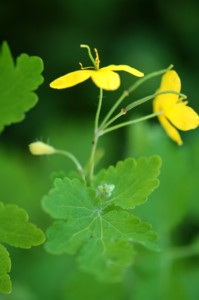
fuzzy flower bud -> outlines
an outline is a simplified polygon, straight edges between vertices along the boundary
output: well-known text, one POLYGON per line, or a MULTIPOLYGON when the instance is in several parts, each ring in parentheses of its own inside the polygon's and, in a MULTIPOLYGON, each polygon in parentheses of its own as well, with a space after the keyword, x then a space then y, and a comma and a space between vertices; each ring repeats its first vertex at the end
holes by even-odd
POLYGON ((29 149, 31 153, 31 154, 36 155, 47 155, 54 154, 56 151, 53 147, 47 144, 40 141, 36 141, 38 142, 34 142, 30 144, 29 145, 29 149))

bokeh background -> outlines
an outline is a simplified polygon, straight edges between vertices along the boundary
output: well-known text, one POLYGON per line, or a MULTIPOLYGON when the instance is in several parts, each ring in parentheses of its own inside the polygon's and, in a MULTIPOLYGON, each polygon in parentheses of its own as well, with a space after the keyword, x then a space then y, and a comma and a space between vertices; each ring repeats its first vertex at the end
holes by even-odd
MULTIPOLYGON (((24 121, 7 127, 0 137, 0 200, 6 203, 14 203, 26 209, 30 216, 30 220, 45 230, 51 220, 41 209, 40 200, 52 185, 51 172, 68 172, 73 166, 63 158, 56 157, 44 158, 33 157, 29 154, 27 145, 34 140, 41 139, 48 141, 54 146, 74 152, 82 162, 86 164, 92 139, 92 124, 97 103, 98 91, 90 80, 69 90, 55 91, 49 88, 49 82, 59 76, 79 68, 79 61, 85 66, 90 64, 86 50, 79 47, 82 43, 98 48, 102 67, 111 64, 128 64, 146 73, 165 68, 172 63, 180 75, 182 82, 182 92, 187 94, 191 106, 199 113, 198 76, 199 62, 199 1, 195 0, 94 0, 58 0, 54 1, 40 0, 29 1, 21 0, 0 0, 0 42, 7 41, 15 58, 22 53, 40 56, 44 62, 44 82, 37 92, 39 100, 34 109, 27 113, 24 121)), ((153 197, 154 205, 147 208, 149 212, 139 211, 146 219, 151 222, 159 233, 172 239, 173 245, 190 243, 199 233, 198 177, 199 130, 182 134, 185 146, 179 148, 166 136, 155 119, 142 127, 121 130, 103 139, 100 145, 106 147, 105 154, 100 166, 107 166, 127 156, 135 156, 154 154, 159 154, 163 157, 162 182, 159 191, 153 197), (165 205, 160 205, 161 198, 165 205), (168 191, 170 202, 166 196, 168 191), (175 210, 171 204, 175 202, 175 210), (170 222, 172 226, 164 226, 170 222), (175 194, 170 192, 176 189, 175 194), (165 224, 160 226, 161 221, 165 224)), ((0 296, 0 299, 28 300, 53 299, 100 299, 107 300, 116 299, 121 300, 146 299, 150 292, 153 299, 159 299, 157 294, 158 277, 149 285, 142 267, 139 276, 130 271, 129 277, 119 285, 99 284, 91 276, 77 272, 74 257, 51 257, 41 247, 28 251, 10 249, 13 262, 11 275, 14 289, 12 296, 0 296), (143 292, 136 292, 136 288, 132 289, 133 281, 143 292), (147 284, 144 296, 143 284, 147 284)), ((197 299, 198 292, 197 281, 199 277, 198 266, 198 258, 194 256, 191 260, 181 262, 175 266, 175 271, 171 281, 163 290, 161 299, 197 299)), ((115 93, 105 92, 103 112, 110 107, 125 88, 132 84, 132 77, 121 73, 122 87, 115 93)), ((160 78, 151 81, 143 86, 132 96, 132 100, 153 93, 158 87, 160 78)), ((137 115, 151 113, 151 102, 138 109, 137 115)))
MULTIPOLYGON (((43 59, 45 67, 44 73, 45 81, 39 91, 40 102, 33 111, 28 114, 28 119, 23 124, 10 127, 5 134, 16 131, 16 141, 19 137, 27 140, 41 133, 41 127, 48 123, 55 123, 56 118, 65 120, 69 117, 90 117, 94 112, 97 95, 96 89, 90 81, 75 88, 59 92, 49 89, 49 82, 61 75, 79 68, 79 61, 86 66, 90 64, 85 50, 78 47, 83 43, 98 48, 102 67, 112 63, 119 64, 128 64, 141 70, 146 74, 173 64, 180 75, 183 87, 183 92, 188 94, 192 105, 196 110, 198 106, 198 66, 199 40, 198 36, 199 28, 199 4, 197 0, 154 1, 140 0, 77 0, 69 1, 59 0, 55 1, 39 0, 32 1, 14 0, 10 1, 0 0, 0 40, 8 42, 15 57, 24 52, 33 55, 38 55, 43 59), (25 127, 27 131, 20 136, 21 126, 25 127)), ((159 84, 153 81, 141 90, 138 95, 144 95, 156 89, 159 84)), ((128 87, 132 80, 129 76, 124 76, 122 88, 128 87)), ((107 95, 108 101, 104 103, 108 107, 113 97, 109 92, 107 95)), ((150 108, 150 104, 141 109, 148 112, 150 108)))

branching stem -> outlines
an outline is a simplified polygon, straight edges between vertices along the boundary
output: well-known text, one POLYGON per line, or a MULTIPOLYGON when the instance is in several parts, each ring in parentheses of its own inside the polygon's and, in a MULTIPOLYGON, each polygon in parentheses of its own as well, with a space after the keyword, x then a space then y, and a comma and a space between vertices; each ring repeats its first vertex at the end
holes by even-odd
POLYGON ((92 146, 90 158, 89 163, 89 181, 92 182, 94 173, 95 159, 96 150, 98 141, 100 135, 99 134, 99 119, 102 105, 103 95, 103 90, 100 88, 99 100, 97 109, 95 118, 94 127, 94 135, 92 143, 93 143, 92 146))

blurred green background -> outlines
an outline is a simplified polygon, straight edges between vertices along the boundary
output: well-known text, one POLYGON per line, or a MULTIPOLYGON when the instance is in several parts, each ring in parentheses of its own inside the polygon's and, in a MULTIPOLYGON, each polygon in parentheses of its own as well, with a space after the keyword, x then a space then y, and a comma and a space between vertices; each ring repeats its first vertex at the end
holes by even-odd
MULTIPOLYGON (((57 119, 64 121, 68 118, 75 117, 92 118, 96 105, 98 92, 93 84, 89 81, 74 88, 57 92, 49 88, 49 82, 61 75, 79 68, 79 61, 85 66, 90 65, 86 51, 78 46, 83 43, 88 44, 93 48, 98 48, 102 67, 111 64, 128 64, 141 70, 146 74, 153 71, 167 67, 172 63, 180 75, 183 87, 183 92, 188 94, 192 107, 197 110, 199 108, 197 91, 198 87, 199 47, 199 4, 197 0, 154 1, 140 0, 77 0, 69 1, 59 0, 55 1, 39 0, 32 1, 0 0, 0 41, 7 40, 15 57, 24 52, 33 55, 38 55, 44 60, 45 68, 44 72, 45 82, 39 90, 40 101, 36 108, 29 113, 25 123, 10 127, 5 132, 2 138, 6 137, 10 132, 14 132, 13 142, 18 143, 19 138, 28 141, 42 133, 40 128, 50 123, 56 123, 57 119)), ((134 97, 146 95, 158 87, 158 81, 152 81, 139 90, 134 97)), ((121 73, 122 81, 121 91, 132 83, 132 77, 121 73)), ((108 92, 105 96, 108 100, 104 102, 107 107, 116 99, 116 95, 108 92)), ((143 107, 144 112, 152 111, 150 103, 143 107)))
MULTIPOLYGON (((6 203, 14 203, 26 209, 30 216, 30 220, 45 230, 51 219, 44 214, 40 206, 40 199, 52 185, 51 172, 70 171, 73 165, 62 157, 34 158, 28 153, 27 144, 36 139, 42 139, 57 147, 72 151, 83 163, 87 163, 92 137, 93 118, 97 103, 98 91, 90 80, 72 89, 57 91, 49 89, 49 82, 59 76, 79 68, 78 62, 82 62, 84 66, 90 65, 85 49, 79 47, 82 42, 98 49, 102 66, 113 64, 128 64, 146 73, 165 68, 172 63, 182 79, 182 92, 188 95, 191 106, 199 113, 198 79, 199 59, 199 0, 170 0, 166 1, 128 0, 59 0, 55 1, 39 0, 30 1, 20 0, 0 0, 0 42, 7 41, 15 58, 22 53, 40 56, 44 62, 44 84, 38 89, 39 101, 35 108, 28 112, 24 121, 6 128, 0 138, 0 200, 6 203)), ((156 270, 157 255, 153 258, 144 254, 145 261, 135 270, 130 270, 123 283, 117 284, 103 284, 96 282, 92 276, 77 272, 74 257, 54 257, 45 253, 42 247, 29 250, 9 249, 13 263, 11 275, 13 280, 13 294, 9 296, 0 296, 0 299, 25 300, 55 299, 62 300, 90 299, 145 300, 150 294, 152 299, 198 299, 199 262, 196 256, 188 260, 183 260, 170 271, 171 278, 164 283, 158 281, 159 274, 156 270), (155 267, 151 272, 149 265, 155 267)), ((124 129, 104 138, 99 146, 106 147, 105 154, 100 166, 106 166, 128 156, 159 154, 163 157, 161 185, 158 191, 152 198, 153 207, 139 212, 146 220, 150 221, 161 236, 162 247, 169 238, 171 245, 187 245, 199 235, 198 177, 199 130, 182 134, 185 146, 179 148, 167 137, 155 119, 146 128, 124 129), (166 196, 169 190, 169 202, 166 196), (176 192, 172 193, 174 185, 176 192)), ((121 73, 122 85, 118 92, 105 92, 103 112, 107 110, 117 98, 135 79, 128 75, 121 73)), ((131 101, 154 92, 158 88, 160 77, 145 84, 131 96, 131 101)), ((151 113, 151 102, 138 109, 138 114, 151 113)))

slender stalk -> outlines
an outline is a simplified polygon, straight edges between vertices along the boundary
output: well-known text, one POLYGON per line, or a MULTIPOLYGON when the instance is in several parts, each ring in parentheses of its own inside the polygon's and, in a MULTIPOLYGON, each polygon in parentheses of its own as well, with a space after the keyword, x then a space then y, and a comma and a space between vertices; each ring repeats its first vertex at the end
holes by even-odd
POLYGON ((163 94, 166 92, 161 92, 156 94, 150 95, 135 101, 126 107, 124 108, 116 115, 107 122, 102 129, 102 130, 105 129, 111 124, 115 121, 120 117, 123 115, 124 115, 130 110, 135 107, 144 103, 152 99, 156 96, 161 95, 159 94, 163 94))
POLYGON ((106 123, 111 116, 117 108, 121 103, 129 94, 130 93, 126 90, 127 91, 124 91, 117 101, 115 103, 111 108, 103 120, 100 125, 100 128, 103 128, 106 123))
POLYGON ((163 113, 161 112, 163 111, 158 111, 160 112, 153 113, 143 117, 137 119, 124 122, 108 128, 104 130, 101 130, 100 132, 100 136, 104 135, 105 134, 113 131, 126 126, 134 124, 139 122, 144 121, 151 118, 155 117, 163 113))
POLYGON ((131 86, 126 90, 125 90, 119 98, 111 108, 103 120, 100 126, 101 130, 104 126, 107 127, 105 124, 109 119, 117 108, 127 96, 135 90, 142 84, 149 79, 160 75, 171 69, 173 66, 174 65, 170 65, 168 68, 153 72, 143 77, 138 80, 131 86))
POLYGON ((100 88, 99 100, 97 109, 95 119, 95 123, 94 132, 96 136, 98 130, 99 124, 99 118, 101 110, 103 97, 103 90, 104 89, 100 88))
POLYGON ((158 96, 164 94, 175 94, 185 99, 187 98, 187 96, 181 93, 179 93, 175 91, 170 90, 166 90, 164 91, 163 91, 156 93, 152 95, 147 96, 137 100, 130 104, 126 107, 122 109, 119 113, 112 118, 106 123, 105 122, 104 127, 100 128, 103 130, 106 129, 106 128, 120 117, 124 115, 130 110, 158 96))
POLYGON ((92 182, 93 178, 95 162, 95 157, 98 140, 100 136, 99 133, 99 119, 102 105, 103 95, 103 91, 104 90, 100 89, 99 100, 97 109, 95 118, 94 127, 94 134, 93 141, 89 163, 89 181, 92 182))
POLYGON ((170 259, 179 259, 188 257, 196 255, 198 255, 198 247, 194 244, 190 245, 177 248, 172 249, 170 250, 169 255, 170 259))
POLYGON ((106 123, 105 122, 104 127, 101 128, 102 131, 105 129, 111 124, 115 121, 120 117, 126 114, 127 112, 126 108, 123 108, 119 113, 112 118, 106 123))
POLYGON ((186 99, 187 97, 187 96, 181 93, 171 90, 166 90, 156 93, 152 94, 154 95, 150 95, 135 101, 127 106, 125 109, 127 111, 128 111, 152 99, 160 95, 165 94, 172 94, 179 95, 177 96, 184 98, 182 99, 186 99))
POLYGON ((142 84, 146 81, 152 78, 160 75, 165 73, 167 71, 171 69, 172 69, 173 65, 170 65, 168 68, 153 72, 146 75, 135 82, 128 90, 129 94, 130 93, 136 89, 142 84))
POLYGON ((75 165, 77 169, 77 170, 80 174, 83 180, 85 181, 85 176, 83 167, 81 165, 75 156, 71 153, 67 151, 58 149, 55 149, 55 153, 58 154, 64 155, 65 156, 71 160, 75 165))

